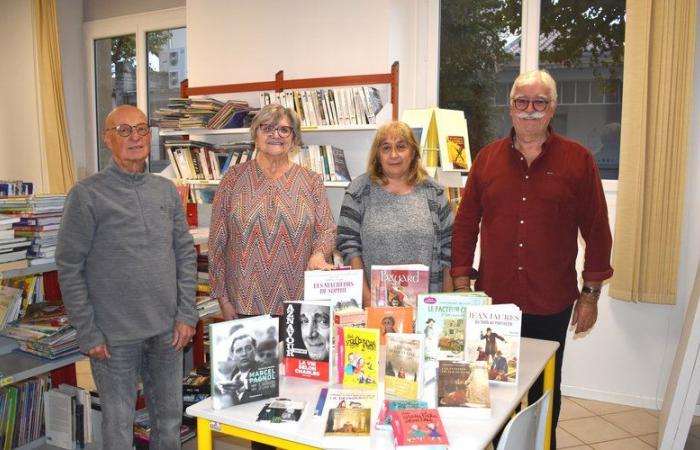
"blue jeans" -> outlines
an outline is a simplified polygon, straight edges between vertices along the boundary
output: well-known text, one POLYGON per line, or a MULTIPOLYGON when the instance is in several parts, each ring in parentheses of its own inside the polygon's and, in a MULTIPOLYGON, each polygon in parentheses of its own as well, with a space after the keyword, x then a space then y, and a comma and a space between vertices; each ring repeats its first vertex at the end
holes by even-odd
POLYGON ((91 359, 91 365, 94 381, 101 397, 103 450, 126 450, 132 448, 133 436, 133 425, 137 388, 137 383, 142 379, 151 425, 150 450, 177 450, 181 448, 180 437, 180 429, 183 409, 182 402, 182 370, 183 360, 182 351, 176 351, 171 345, 173 333, 169 331, 136 344, 129 345, 109 346, 112 359, 104 360, 91 359))

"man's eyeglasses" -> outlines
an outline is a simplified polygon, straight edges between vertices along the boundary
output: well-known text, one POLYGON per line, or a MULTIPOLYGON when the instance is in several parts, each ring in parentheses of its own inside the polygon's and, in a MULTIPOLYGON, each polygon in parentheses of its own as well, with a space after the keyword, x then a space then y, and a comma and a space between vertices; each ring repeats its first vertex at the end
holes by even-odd
POLYGON ((531 100, 527 98, 516 98, 512 99, 512 101, 514 108, 520 111, 524 111, 528 109, 529 105, 532 104, 534 110, 540 112, 545 110, 549 104, 549 100, 538 98, 531 100))
POLYGON ((133 126, 128 124, 120 124, 112 128, 107 129, 106 131, 115 130, 119 136, 124 137, 130 137, 134 128, 139 136, 143 136, 147 135, 150 131, 149 125, 145 123, 141 123, 133 126))
POLYGON ((265 134, 273 134, 276 130, 280 137, 284 138, 288 137, 292 134, 293 128, 289 126, 276 126, 269 124, 262 124, 259 129, 265 134))

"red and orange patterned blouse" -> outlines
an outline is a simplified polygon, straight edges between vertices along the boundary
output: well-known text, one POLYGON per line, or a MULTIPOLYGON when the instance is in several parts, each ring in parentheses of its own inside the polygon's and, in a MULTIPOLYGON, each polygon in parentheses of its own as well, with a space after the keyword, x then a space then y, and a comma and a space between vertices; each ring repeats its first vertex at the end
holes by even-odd
POLYGON ((209 240, 209 279, 212 298, 224 298, 232 302, 237 313, 248 315, 269 314, 282 315, 283 300, 302 300, 304 272, 311 254, 320 251, 327 257, 332 251, 336 229, 321 176, 295 164, 282 176, 273 180, 266 177, 256 160, 229 167, 217 191, 213 204, 209 240))

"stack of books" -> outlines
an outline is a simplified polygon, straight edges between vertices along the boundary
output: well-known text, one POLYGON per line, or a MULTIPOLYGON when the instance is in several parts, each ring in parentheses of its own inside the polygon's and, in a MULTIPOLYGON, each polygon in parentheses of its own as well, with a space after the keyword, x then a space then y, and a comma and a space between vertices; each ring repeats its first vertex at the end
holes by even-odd
POLYGON ((251 121, 250 108, 247 102, 234 100, 231 100, 226 102, 223 106, 207 123, 207 127, 211 129, 234 128, 239 128, 248 127, 251 121))
POLYGON ((154 125, 164 128, 201 128, 206 127, 208 123, 223 106, 223 102, 210 98, 199 98, 195 99, 185 98, 172 98, 168 100, 167 108, 159 108, 155 113, 157 117, 154 121, 154 125))
POLYGON ((77 335, 76 331, 69 323, 67 314, 64 305, 58 304, 41 303, 28 306, 25 313, 21 318, 10 323, 2 333, 18 341, 19 348, 26 352, 50 359, 57 358, 78 352, 77 335))
POLYGON ((28 250, 31 245, 31 241, 25 237, 15 237, 15 233, 13 225, 19 222, 20 218, 16 216, 8 214, 0 214, 0 272, 3 271, 17 269, 27 267, 28 263, 26 259, 28 250))

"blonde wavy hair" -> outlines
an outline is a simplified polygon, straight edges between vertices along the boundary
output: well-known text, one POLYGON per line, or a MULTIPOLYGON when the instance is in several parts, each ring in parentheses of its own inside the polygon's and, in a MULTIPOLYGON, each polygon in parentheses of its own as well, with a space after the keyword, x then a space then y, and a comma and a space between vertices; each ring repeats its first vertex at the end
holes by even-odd
POLYGON ((408 171, 407 180, 410 185, 415 186, 421 183, 429 177, 424 168, 421 160, 420 147, 411 129, 406 123, 399 121, 394 121, 380 127, 377 131, 370 149, 367 168, 367 174, 372 181, 378 184, 383 185, 388 182, 386 176, 383 172, 379 156, 381 144, 389 137, 398 137, 404 140, 410 148, 412 153, 411 162, 408 171))

